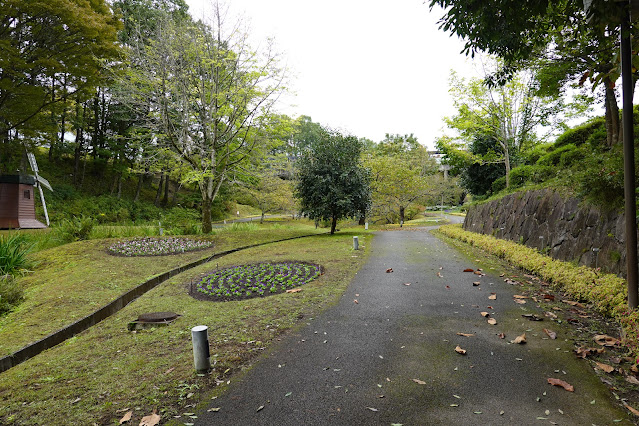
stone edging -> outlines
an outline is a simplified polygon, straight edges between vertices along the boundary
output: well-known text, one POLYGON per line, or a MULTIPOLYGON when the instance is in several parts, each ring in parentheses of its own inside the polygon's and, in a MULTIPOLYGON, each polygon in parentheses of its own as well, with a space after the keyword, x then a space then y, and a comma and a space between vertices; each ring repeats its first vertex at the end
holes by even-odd
POLYGON ((235 252, 268 244, 318 235, 322 234, 310 234, 244 246, 224 251, 195 261, 163 273, 137 286, 123 294, 116 299, 89 315, 57 331, 10 354, 0 358, 0 373, 5 371, 37 355, 43 351, 53 347, 78 334, 114 314, 139 297, 166 280, 187 270, 235 252))

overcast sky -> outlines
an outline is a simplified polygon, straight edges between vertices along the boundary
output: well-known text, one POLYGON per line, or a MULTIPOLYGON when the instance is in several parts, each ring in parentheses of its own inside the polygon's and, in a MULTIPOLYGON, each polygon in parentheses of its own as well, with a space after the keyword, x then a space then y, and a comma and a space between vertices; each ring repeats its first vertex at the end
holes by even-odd
MULTIPOLYGON (((318 1, 296 0, 233 0, 228 3, 232 12, 243 14, 248 21, 251 33, 255 38, 273 36, 277 46, 285 55, 288 66, 294 75, 292 86, 296 96, 285 100, 279 109, 290 116, 309 115, 315 122, 379 142, 386 133, 414 134, 422 144, 432 148, 434 139, 442 134, 442 117, 455 113, 448 91, 448 79, 451 68, 466 76, 479 76, 469 59, 460 53, 463 45, 460 40, 438 29, 437 20, 442 14, 441 8, 430 12, 425 0, 328 0, 318 1)), ((192 14, 197 20, 203 16, 208 0, 187 0, 192 14)))

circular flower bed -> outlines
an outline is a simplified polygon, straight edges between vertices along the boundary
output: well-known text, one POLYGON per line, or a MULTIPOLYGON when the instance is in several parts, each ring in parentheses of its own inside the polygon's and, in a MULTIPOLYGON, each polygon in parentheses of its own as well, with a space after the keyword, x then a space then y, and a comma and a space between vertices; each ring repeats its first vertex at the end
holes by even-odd
POLYGON ((109 247, 107 251, 111 254, 125 256, 129 257, 134 256, 152 256, 176 254, 208 248, 214 245, 212 241, 175 237, 166 238, 150 237, 144 238, 138 238, 131 240, 121 241, 109 247))
POLYGON ((193 284, 192 295, 199 298, 224 301, 231 300, 239 300, 276 294, 285 292, 310 282, 321 274, 321 266, 303 262, 279 262, 277 263, 261 263, 235 266, 215 271, 203 277, 198 282, 193 284))

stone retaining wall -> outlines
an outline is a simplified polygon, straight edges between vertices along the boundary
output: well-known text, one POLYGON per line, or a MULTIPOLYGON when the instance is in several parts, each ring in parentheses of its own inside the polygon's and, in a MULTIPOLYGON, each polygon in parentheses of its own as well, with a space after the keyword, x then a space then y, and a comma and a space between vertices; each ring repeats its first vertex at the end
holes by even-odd
POLYGON ((468 230, 518 242, 538 249, 554 258, 592 267, 599 266, 603 271, 614 273, 622 276, 626 276, 625 255, 625 225, 623 212, 603 212, 595 207, 582 205, 574 198, 566 199, 553 190, 537 190, 507 195, 502 199, 474 206, 468 212, 463 227, 468 230))

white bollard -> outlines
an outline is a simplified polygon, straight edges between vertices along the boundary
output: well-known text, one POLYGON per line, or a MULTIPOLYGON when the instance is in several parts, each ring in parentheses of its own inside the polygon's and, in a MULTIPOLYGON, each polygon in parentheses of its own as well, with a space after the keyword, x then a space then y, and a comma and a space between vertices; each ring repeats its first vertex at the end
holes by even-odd
POLYGON ((365 222, 365 230, 366 230, 370 229, 367 227, 369 226, 368 222, 365 222))
POLYGON ((208 327, 201 325, 192 328, 192 337, 194 361, 195 369, 199 372, 205 372, 209 370, 211 366, 210 363, 210 354, 208 336, 208 327))
POLYGON ((354 250, 358 250, 359 249, 359 245, 358 238, 359 237, 355 236, 353 238, 353 248, 354 250))

